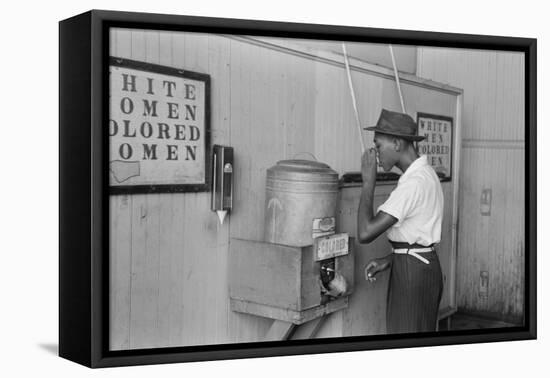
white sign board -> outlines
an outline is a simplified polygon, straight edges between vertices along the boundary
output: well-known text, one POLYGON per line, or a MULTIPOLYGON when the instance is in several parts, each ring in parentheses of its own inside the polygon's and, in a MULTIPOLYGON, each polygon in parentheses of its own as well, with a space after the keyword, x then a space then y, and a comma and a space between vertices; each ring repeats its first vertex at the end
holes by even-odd
POLYGON ((452 165, 453 119, 450 117, 421 113, 417 113, 418 130, 418 134, 427 137, 422 141, 418 142, 418 150, 421 155, 426 155, 429 163, 442 179, 450 180, 452 175, 452 165))
POLYGON ((209 128, 208 121, 208 103, 209 79, 207 75, 161 66, 115 58, 110 59, 110 105, 108 130, 109 134, 109 181, 111 189, 118 188, 129 192, 188 191, 207 190, 207 171, 206 166, 209 128))
POLYGON ((349 235, 346 233, 341 233, 339 234, 335 234, 323 237, 316 238, 314 241, 315 261, 318 261, 345 255, 349 253, 349 235))

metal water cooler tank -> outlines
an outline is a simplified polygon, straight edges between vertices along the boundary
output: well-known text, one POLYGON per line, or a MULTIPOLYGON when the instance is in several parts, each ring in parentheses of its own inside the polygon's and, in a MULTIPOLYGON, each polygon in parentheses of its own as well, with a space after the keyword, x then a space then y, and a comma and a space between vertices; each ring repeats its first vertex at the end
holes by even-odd
POLYGON ((317 161, 301 160, 283 160, 267 170, 266 185, 266 200, 264 238, 266 242, 298 247, 312 245, 315 237, 331 234, 335 232, 337 200, 338 196, 338 173, 333 170, 326 164, 317 161))

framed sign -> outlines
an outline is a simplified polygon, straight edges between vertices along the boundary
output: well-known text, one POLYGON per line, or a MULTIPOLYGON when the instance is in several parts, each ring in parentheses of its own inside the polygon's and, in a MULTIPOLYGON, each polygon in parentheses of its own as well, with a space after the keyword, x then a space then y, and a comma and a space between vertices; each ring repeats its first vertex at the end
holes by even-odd
POLYGON ((165 66, 115 57, 110 57, 109 64, 110 90, 109 101, 109 184, 111 193, 133 193, 203 191, 208 189, 209 113, 209 91, 210 79, 208 75, 165 66))
POLYGON ((418 134, 427 137, 422 141, 418 142, 418 150, 421 155, 427 155, 428 162, 436 172, 443 182, 451 180, 452 176, 453 142, 453 118, 445 116, 422 113, 417 113, 418 134))

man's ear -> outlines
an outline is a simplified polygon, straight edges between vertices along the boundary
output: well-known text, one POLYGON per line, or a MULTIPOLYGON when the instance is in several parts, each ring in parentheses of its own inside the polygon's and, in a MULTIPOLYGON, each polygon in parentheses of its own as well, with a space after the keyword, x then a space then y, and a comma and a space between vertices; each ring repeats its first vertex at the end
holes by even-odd
POLYGON ((394 150, 400 152, 403 148, 402 140, 398 138, 393 138, 394 150))

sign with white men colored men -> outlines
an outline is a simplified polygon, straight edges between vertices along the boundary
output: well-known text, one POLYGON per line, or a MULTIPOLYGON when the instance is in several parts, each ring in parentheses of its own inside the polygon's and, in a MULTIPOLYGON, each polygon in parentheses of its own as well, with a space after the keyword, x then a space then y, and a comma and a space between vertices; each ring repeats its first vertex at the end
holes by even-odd
POLYGON ((440 178, 444 180, 450 180, 452 175, 452 168, 453 118, 444 116, 421 113, 417 113, 418 135, 427 137, 422 141, 418 142, 418 148, 420 155, 426 155, 429 163, 434 169, 440 178))

